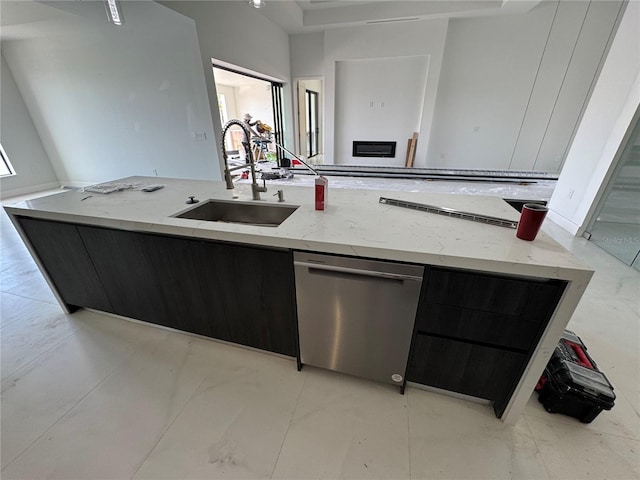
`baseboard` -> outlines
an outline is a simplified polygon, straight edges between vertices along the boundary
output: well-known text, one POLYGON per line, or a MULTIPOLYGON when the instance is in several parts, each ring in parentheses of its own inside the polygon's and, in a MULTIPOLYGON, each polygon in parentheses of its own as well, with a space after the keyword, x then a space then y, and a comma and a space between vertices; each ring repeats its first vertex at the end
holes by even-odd
POLYGON ((573 235, 578 235, 579 229, 580 231, 580 226, 579 226, 552 210, 549 210, 547 214, 547 219, 548 219, 573 235))
POLYGON ((0 191, 0 199, 4 200, 8 198, 35 193, 41 191, 55 189, 60 187, 60 182, 52 182, 48 183, 28 186, 16 189, 4 190, 0 191))
POLYGON ((94 185, 97 183, 95 182, 90 182, 70 181, 62 181, 61 184, 62 188, 82 188, 94 185))
POLYGON ((432 392, 439 394, 472 402, 484 405, 490 405, 493 403, 490 401, 485 399, 464 394, 456 392, 446 390, 431 386, 429 386, 409 381, 407 381, 406 386, 432 392))

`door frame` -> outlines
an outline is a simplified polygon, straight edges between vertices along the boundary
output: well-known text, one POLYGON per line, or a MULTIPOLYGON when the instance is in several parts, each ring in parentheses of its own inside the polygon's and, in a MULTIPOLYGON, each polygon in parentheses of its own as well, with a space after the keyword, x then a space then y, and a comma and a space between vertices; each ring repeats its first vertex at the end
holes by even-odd
POLYGON ((324 153, 324 136, 323 132, 324 126, 324 94, 325 82, 323 76, 305 76, 303 77, 296 77, 292 79, 293 90, 294 130, 294 145, 296 153, 306 156, 306 143, 304 140, 306 133, 306 116, 304 99, 306 94, 305 92, 306 88, 300 88, 305 81, 320 81, 319 95, 318 116, 319 117, 320 131, 318 138, 318 153, 324 153))
MULTIPOLYGON (((274 140, 280 145, 285 146, 284 117, 284 105, 283 92, 284 84, 281 80, 228 63, 224 61, 212 58, 211 63, 214 85, 217 94, 216 81, 214 69, 218 69, 225 70, 240 75, 252 78, 269 83, 271 86, 271 101, 274 123, 274 140)), ((275 148, 276 153, 279 165, 283 154, 279 148, 275 148)), ((225 149, 224 144, 220 148, 225 149)), ((219 112, 216 112, 219 117, 219 112)))
POLYGON ((305 88, 305 98, 306 122, 307 128, 305 134, 310 136, 306 141, 308 148, 306 149, 309 153, 308 158, 318 155, 319 151, 319 135, 320 131, 319 122, 319 92, 305 88), (310 130, 310 125, 315 125, 315 131, 310 130), (307 104, 309 107, 307 110, 307 104))

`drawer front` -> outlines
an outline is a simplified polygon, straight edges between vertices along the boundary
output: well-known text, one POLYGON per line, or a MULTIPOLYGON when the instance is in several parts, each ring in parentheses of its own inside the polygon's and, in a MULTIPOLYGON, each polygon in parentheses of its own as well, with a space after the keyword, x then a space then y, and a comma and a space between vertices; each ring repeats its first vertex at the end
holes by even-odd
POLYGON ((522 315, 536 284, 524 280, 478 273, 432 268, 429 272, 426 299, 428 303, 457 306, 478 310, 487 311, 509 315, 522 315))
POLYGON ((414 382, 502 403, 506 401, 522 372, 527 356, 524 354, 421 334, 417 334, 410 361, 407 379, 414 382))
POLYGON ((416 327, 419 332, 432 334, 496 346, 527 351, 533 346, 553 313, 566 284, 562 281, 552 280, 520 279, 489 274, 430 268, 416 321, 416 327))
POLYGON ((508 315, 437 304, 425 305, 418 319, 418 331, 431 334, 503 347, 527 351, 537 338, 543 322, 523 316, 508 315))

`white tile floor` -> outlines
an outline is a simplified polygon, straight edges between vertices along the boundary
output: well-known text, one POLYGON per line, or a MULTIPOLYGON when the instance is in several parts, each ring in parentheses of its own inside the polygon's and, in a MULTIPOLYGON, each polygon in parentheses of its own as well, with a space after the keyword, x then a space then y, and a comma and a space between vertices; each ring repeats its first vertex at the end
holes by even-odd
POLYGON ((125 478, 267 478, 290 479, 324 478, 401 479, 406 478, 495 479, 504 478, 605 479, 640 479, 640 316, 639 311, 640 273, 626 266, 582 238, 574 238, 548 221, 544 229, 597 271, 570 325, 586 342, 591 353, 617 389, 616 406, 586 426, 569 417, 547 414, 533 396, 516 426, 507 426, 495 418, 490 407, 411 388, 402 396, 392 387, 308 367, 297 373, 294 361, 84 310, 68 315, 63 314, 3 211, 0 219, 1 235, 1 456, 2 478, 58 478, 62 479, 125 478))

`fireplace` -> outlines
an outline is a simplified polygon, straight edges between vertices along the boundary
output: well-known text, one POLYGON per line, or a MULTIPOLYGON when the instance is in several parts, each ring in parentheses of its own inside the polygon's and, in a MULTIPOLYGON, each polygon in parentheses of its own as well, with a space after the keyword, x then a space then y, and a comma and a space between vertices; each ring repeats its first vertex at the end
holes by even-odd
POLYGON ((396 143, 395 141, 353 141, 352 154, 353 157, 374 157, 391 158, 395 157, 396 143))

